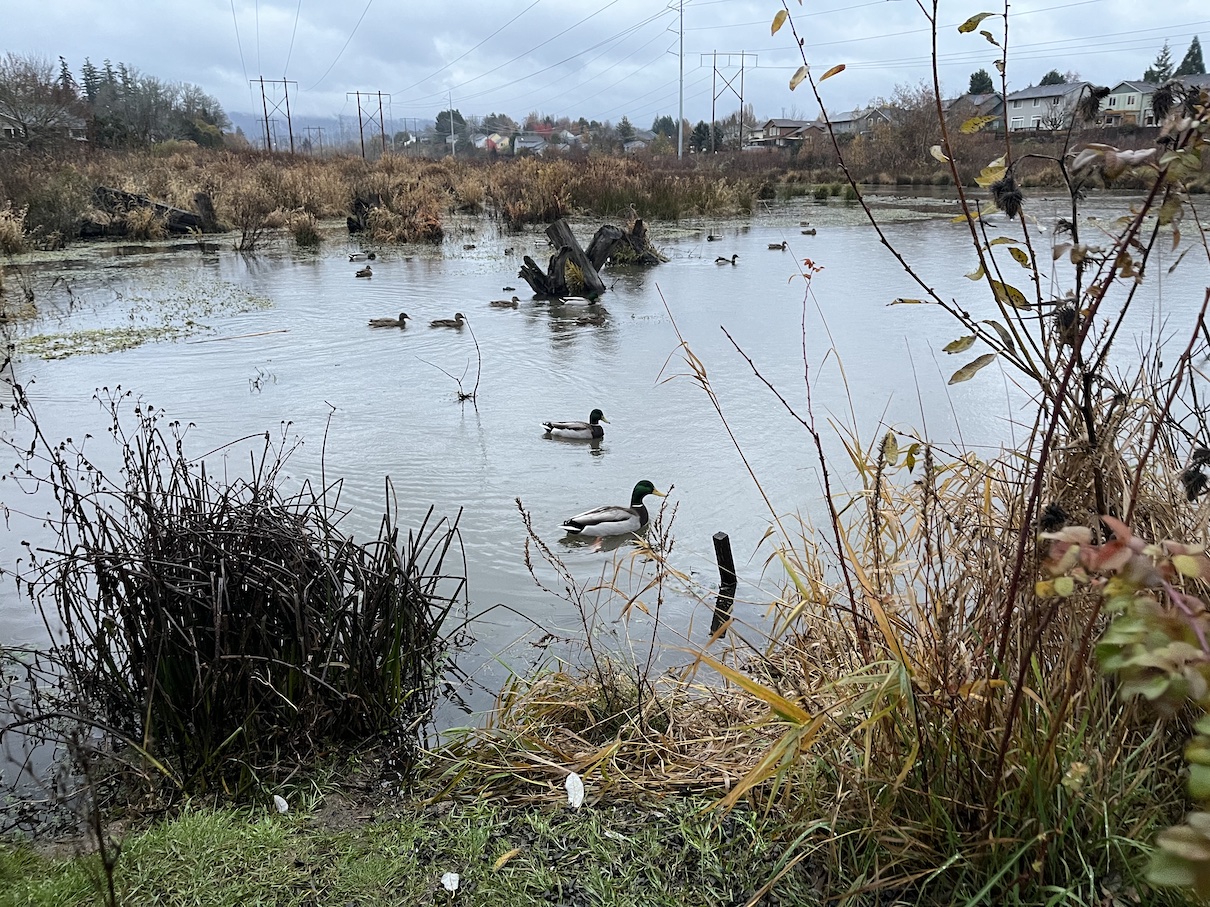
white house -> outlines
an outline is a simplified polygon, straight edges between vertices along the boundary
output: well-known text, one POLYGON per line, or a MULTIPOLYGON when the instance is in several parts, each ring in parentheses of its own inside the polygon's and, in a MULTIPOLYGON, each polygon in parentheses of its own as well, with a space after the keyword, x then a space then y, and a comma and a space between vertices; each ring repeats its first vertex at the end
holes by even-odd
POLYGON ((1066 128, 1071 124, 1079 98, 1088 83, 1084 82, 1042 86, 1032 86, 1009 94, 1005 100, 1010 131, 1066 128))
POLYGON ((1105 126, 1137 125, 1152 126, 1156 124, 1152 107, 1152 97, 1158 86, 1139 81, 1122 81, 1110 91, 1109 95, 1102 101, 1100 119, 1105 126))

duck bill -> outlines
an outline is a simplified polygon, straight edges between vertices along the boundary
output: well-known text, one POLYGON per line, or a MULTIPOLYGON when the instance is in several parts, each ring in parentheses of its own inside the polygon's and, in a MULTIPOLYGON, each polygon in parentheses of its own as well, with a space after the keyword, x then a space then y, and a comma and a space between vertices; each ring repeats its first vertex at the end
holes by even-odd
POLYGON ((667 494, 658 490, 654 489, 650 493, 650 494, 663 498, 667 496, 667 494))
POLYGON ((601 422, 609 424, 609 420, 602 416, 598 421, 601 422))

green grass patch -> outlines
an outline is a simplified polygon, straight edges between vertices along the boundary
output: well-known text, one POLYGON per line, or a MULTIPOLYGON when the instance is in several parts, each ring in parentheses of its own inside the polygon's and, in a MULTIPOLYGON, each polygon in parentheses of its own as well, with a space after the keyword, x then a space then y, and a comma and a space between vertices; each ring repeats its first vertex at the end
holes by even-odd
MULTIPOLYGON (((547 903, 609 905, 706 905, 742 903, 777 874, 785 843, 767 827, 769 821, 739 810, 723 816, 706 801, 668 799, 646 809, 627 804, 573 810, 563 807, 507 807, 484 803, 403 807, 369 821, 345 824, 326 813, 267 815, 235 810, 193 810, 126 838, 115 874, 119 903, 189 905, 404 904, 438 902, 508 905, 547 903), (440 886, 443 873, 459 873, 459 891, 452 897, 440 886)), ((43 857, 24 846, 0 847, 0 907, 21 905, 57 907, 102 903, 103 884, 96 856, 43 857)), ((789 870, 772 888, 783 903, 818 904, 806 863, 789 870)))

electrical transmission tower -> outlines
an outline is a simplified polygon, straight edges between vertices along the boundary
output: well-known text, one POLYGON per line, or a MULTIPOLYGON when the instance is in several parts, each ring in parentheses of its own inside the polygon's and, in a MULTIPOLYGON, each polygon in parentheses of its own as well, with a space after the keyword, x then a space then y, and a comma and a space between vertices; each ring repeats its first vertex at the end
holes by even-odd
POLYGON ((250 84, 259 84, 262 96, 262 103, 264 119, 266 150, 273 151, 273 137, 270 126, 270 106, 273 114, 283 113, 282 108, 284 104, 284 114, 289 135, 290 147, 290 153, 294 153, 294 140, 289 106, 288 87, 291 83, 297 86, 297 82, 283 79, 279 81, 271 80, 266 81, 262 76, 256 80, 250 80, 250 84), (281 99, 270 100, 266 92, 266 84, 272 88, 279 84, 283 87, 283 95, 281 99))
POLYGON ((364 92, 356 91, 346 93, 346 97, 356 97, 357 103, 361 151, 361 155, 365 160, 365 130, 367 124, 372 126, 377 122, 381 138, 382 154, 386 153, 385 119, 383 113, 383 105, 384 97, 389 104, 391 96, 380 91, 376 92, 364 92), (373 98, 377 98, 377 114, 373 112, 372 102, 373 98), (362 102, 364 96, 370 109, 363 109, 362 102))
POLYGON ((306 142, 313 156, 315 156, 316 143, 312 141, 311 137, 313 133, 317 135, 318 139, 318 147, 319 151, 318 156, 323 156, 323 139, 324 127, 314 127, 309 126, 304 127, 307 134, 306 142))
POLYGON ((716 152, 715 141, 715 125, 716 119, 715 102, 729 89, 739 100, 739 111, 737 118, 741 148, 743 139, 744 93, 744 78, 747 56, 753 56, 753 66, 758 65, 758 55, 744 52, 723 52, 713 51, 710 55, 700 54, 699 65, 703 65, 706 58, 710 58, 713 70, 712 77, 712 115, 710 129, 711 153, 716 152), (733 70, 736 66, 732 59, 738 57, 738 72, 729 76, 720 72, 719 56, 724 58, 723 67, 728 70, 733 70), (717 82, 721 78, 724 87, 717 89, 717 82), (734 85, 737 79, 739 84, 738 91, 734 85))

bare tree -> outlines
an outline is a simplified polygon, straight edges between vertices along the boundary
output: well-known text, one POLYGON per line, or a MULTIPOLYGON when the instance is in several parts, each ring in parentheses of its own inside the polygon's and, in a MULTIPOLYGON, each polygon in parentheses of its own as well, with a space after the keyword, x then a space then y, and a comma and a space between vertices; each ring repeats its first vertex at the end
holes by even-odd
POLYGON ((72 129, 82 127, 81 105, 73 83, 62 80, 49 60, 35 55, 21 55, 10 52, 0 59, 0 115, 13 132, 12 140, 27 146, 52 144, 69 139, 72 129))

